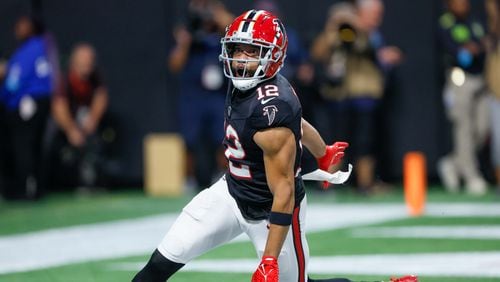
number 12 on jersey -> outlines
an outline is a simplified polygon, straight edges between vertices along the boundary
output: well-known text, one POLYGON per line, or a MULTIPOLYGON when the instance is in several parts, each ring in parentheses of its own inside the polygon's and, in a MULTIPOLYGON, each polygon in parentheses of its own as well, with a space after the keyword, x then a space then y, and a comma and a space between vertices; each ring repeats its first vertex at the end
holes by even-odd
POLYGON ((266 97, 275 97, 279 96, 279 91, 277 86, 275 85, 269 84, 261 87, 260 87, 256 90, 258 94, 258 98, 256 99, 260 100, 266 97))

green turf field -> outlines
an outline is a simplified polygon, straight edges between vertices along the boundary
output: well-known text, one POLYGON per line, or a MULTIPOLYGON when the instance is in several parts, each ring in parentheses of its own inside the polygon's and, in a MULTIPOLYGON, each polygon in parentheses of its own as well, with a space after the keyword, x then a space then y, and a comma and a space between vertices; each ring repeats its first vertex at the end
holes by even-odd
MULTIPOLYGON (((347 214, 339 214, 342 218, 331 217, 331 222, 343 220, 347 225, 307 233, 312 260, 311 265, 323 258, 332 259, 336 262, 353 259, 354 263, 347 267, 355 272, 347 272, 323 270, 318 272, 310 271, 313 278, 332 277, 346 277, 358 281, 388 280, 390 275, 365 271, 371 264, 382 263, 381 267, 392 268, 397 275, 408 255, 451 254, 450 265, 438 260, 437 264, 444 267, 435 267, 434 274, 419 275, 421 281, 500 281, 500 271, 487 272, 493 268, 500 268, 500 259, 488 267, 484 273, 460 275, 448 273, 456 268, 466 269, 477 259, 458 265, 458 254, 486 254, 500 254, 500 212, 495 213, 495 204, 500 211, 500 200, 493 194, 481 197, 445 194, 439 187, 431 187, 428 194, 428 205, 437 204, 464 204, 463 210, 449 211, 436 209, 429 214, 417 218, 404 215, 362 224, 348 225, 350 220, 354 221, 370 213, 404 203, 401 188, 396 188, 390 193, 369 198, 360 197, 350 192, 346 186, 335 192, 312 191, 309 195, 309 206, 340 206, 346 208, 347 214), (413 236, 403 232, 409 228, 424 228, 423 235, 413 236), (384 265, 384 254, 398 258, 395 263, 390 260, 384 265), (369 263, 365 265, 361 258, 370 256, 369 263), (491 207, 481 212, 478 207, 491 207), (381 255, 381 258, 372 258, 371 255, 381 255)), ((72 242, 76 245, 88 244, 89 258, 67 263, 61 262, 49 267, 38 266, 36 260, 30 270, 19 269, 14 271, 2 270, 1 260, 8 258, 8 254, 2 254, 2 248, 16 244, 27 235, 42 238, 50 233, 78 232, 79 228, 105 229, 106 225, 127 220, 124 225, 157 215, 177 212, 189 201, 190 196, 177 199, 147 198, 139 190, 127 190, 83 198, 67 193, 52 195, 36 203, 14 203, 0 202, 0 274, 0 281, 129 281, 139 267, 147 261, 150 251, 109 256, 105 258, 92 258, 92 242, 72 242)), ((256 260, 253 248, 249 242, 238 242, 229 244, 203 255, 197 262, 224 261, 256 260)), ((212 272, 204 271, 195 264, 195 269, 182 271, 169 281, 250 281, 250 270, 232 273, 228 271, 212 272)), ((47 247, 53 249, 57 246, 39 246, 42 254, 47 247)), ((59 255, 64 256, 68 250, 64 248, 59 255)), ((23 265, 23 260, 14 255, 12 260, 19 259, 23 265)), ((36 243, 26 248, 37 248, 36 243)), ((150 242, 154 246, 159 242, 150 242)), ((426 264, 425 260, 417 263, 426 264)), ((78 239, 85 241, 85 237, 78 239)))

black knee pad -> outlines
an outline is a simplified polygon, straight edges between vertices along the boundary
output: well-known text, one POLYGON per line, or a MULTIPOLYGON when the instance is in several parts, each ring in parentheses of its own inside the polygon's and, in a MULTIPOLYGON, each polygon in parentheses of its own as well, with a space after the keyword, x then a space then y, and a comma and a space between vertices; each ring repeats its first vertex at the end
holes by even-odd
POLYGON ((133 278, 132 282, 164 282, 185 265, 183 264, 174 262, 166 258, 157 250, 155 250, 152 255, 145 267, 133 278))

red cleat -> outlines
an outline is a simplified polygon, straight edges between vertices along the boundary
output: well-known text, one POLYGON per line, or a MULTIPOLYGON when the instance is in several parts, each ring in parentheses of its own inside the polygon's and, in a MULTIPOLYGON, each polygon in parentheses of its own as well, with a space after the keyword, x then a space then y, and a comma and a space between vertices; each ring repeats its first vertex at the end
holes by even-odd
POLYGON ((390 282, 418 282, 418 277, 414 275, 408 275, 398 278, 392 278, 391 277, 390 282))

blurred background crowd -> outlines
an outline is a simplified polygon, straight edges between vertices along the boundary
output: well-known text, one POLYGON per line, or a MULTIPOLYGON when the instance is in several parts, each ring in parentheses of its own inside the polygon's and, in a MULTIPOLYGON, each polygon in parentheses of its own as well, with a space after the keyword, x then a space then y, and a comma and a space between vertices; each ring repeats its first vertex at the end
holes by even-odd
MULTIPOLYGON (((144 172, 142 141, 147 134, 157 132, 181 134, 186 148, 186 186, 195 189, 206 187, 224 170, 225 162, 222 148, 224 99, 228 85, 219 63, 220 41, 226 25, 245 9, 266 9, 278 15, 285 24, 289 41, 287 56, 282 74, 292 82, 303 106, 303 114, 320 132, 328 143, 340 139, 351 143, 345 160, 354 164, 355 171, 350 183, 360 195, 368 196, 388 191, 401 182, 403 156, 410 151, 420 151, 426 155, 429 180, 440 184, 451 193, 465 192, 474 195, 484 195, 489 190, 500 192, 500 27, 498 0, 423 0, 419 1, 373 0, 316 1, 306 4, 299 0, 218 1, 214 0, 166 1, 116 1, 9 0, 0 2, 0 186, 2 197, 6 199, 38 199, 51 191, 72 190, 82 193, 95 193, 115 187, 142 187, 144 172)), ((312 160, 306 153, 305 162, 312 160)))

